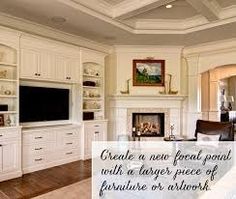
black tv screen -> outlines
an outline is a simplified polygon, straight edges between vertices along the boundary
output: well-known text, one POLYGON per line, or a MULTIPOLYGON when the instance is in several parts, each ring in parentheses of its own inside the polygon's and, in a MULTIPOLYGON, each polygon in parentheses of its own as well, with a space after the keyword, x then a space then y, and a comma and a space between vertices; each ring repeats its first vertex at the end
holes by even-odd
POLYGON ((69 120, 69 89, 53 88, 40 87, 24 86, 20 86, 20 121, 21 123, 28 122, 33 122, 52 121, 65 120, 69 120))

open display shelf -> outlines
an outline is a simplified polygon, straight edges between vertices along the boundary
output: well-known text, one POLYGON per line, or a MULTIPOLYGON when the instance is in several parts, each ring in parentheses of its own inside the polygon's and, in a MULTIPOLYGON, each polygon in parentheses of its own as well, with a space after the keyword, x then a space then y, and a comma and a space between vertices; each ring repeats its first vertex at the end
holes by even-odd
POLYGON ((10 46, 8 46, 4 44, 0 44, 0 126, 2 127, 17 126, 18 124, 18 95, 19 97, 18 91, 19 83, 17 57, 18 54, 16 49, 10 46))
POLYGON ((104 66, 94 61, 92 62, 87 61, 89 62, 83 62, 83 72, 82 70, 83 78, 82 76, 83 91, 82 96, 83 94, 83 102, 82 106, 83 112, 83 119, 86 120, 99 120, 104 119, 104 70, 104 66))

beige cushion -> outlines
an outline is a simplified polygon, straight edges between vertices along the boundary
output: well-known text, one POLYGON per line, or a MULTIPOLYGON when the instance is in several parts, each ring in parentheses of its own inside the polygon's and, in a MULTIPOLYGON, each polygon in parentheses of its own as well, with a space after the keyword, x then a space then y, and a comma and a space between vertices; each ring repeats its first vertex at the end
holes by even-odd
POLYGON ((211 146, 218 147, 218 146, 220 135, 211 135, 199 133, 197 133, 197 145, 211 146))

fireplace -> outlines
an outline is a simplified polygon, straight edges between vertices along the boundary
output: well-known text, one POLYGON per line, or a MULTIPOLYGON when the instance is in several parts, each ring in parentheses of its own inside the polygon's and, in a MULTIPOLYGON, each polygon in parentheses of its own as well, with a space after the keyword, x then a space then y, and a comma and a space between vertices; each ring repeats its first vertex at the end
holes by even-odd
POLYGON ((142 113, 138 112, 138 113, 133 112, 132 115, 132 128, 134 132, 138 135, 142 137, 164 137, 165 127, 165 113, 157 113, 151 112, 153 113, 146 113, 148 112, 142 113))

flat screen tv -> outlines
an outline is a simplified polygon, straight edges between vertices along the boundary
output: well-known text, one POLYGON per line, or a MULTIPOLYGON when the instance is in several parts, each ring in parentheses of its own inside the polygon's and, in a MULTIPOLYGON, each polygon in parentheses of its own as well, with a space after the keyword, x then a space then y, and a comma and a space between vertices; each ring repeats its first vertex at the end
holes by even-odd
POLYGON ((50 121, 69 120, 69 97, 70 99, 69 92, 70 94, 69 89, 53 88, 40 87, 26 86, 20 86, 20 121, 21 123, 30 122, 39 122, 50 121))

